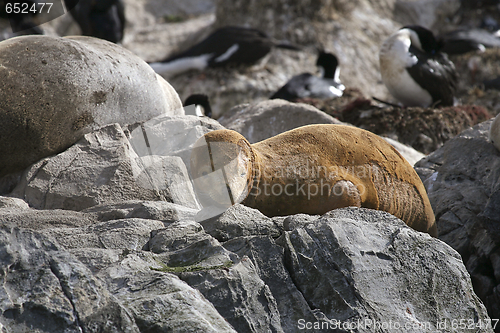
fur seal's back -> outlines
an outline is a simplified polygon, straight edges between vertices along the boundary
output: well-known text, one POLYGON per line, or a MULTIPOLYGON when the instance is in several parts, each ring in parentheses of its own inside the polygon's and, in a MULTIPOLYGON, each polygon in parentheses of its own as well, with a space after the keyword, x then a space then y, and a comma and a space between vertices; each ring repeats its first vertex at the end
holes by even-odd
MULTIPOLYGON (((227 188, 234 187, 235 199, 231 204, 238 202, 257 209, 269 216, 288 215, 299 213, 316 214, 323 214, 332 209, 350 206, 364 207, 386 211, 402 219, 409 226, 417 230, 437 236, 434 214, 422 182, 413 168, 391 145, 373 133, 355 127, 330 125, 309 125, 291 130, 252 145, 241 135, 231 130, 220 130, 207 133, 204 138, 212 147, 217 143, 230 143, 237 148, 232 158, 239 161, 229 174, 236 173, 247 180, 244 187, 241 182, 238 186, 229 184, 227 188)), ((213 189, 199 188, 196 183, 197 172, 205 162, 198 159, 193 154, 191 166, 197 192, 209 192, 213 189)), ((212 154, 212 159, 217 161, 218 157, 212 154)), ((229 149, 222 149, 227 153, 229 149)))

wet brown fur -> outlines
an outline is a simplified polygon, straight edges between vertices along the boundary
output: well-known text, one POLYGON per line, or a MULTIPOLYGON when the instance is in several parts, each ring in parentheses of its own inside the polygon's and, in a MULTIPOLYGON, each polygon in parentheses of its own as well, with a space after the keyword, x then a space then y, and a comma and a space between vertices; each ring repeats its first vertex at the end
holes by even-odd
MULTIPOLYGON (((434 214, 422 182, 412 166, 388 143, 373 133, 355 127, 325 124, 326 125, 310 125, 294 129, 257 143, 251 144, 237 132, 229 130, 219 130, 210 132, 205 135, 206 142, 226 142, 233 143, 245 151, 249 158, 250 163, 247 176, 249 193, 241 203, 259 210, 267 216, 280 216, 300 213, 315 214, 323 214, 332 209, 351 206, 371 208, 388 212, 403 220, 410 227, 437 237, 437 231, 434 214), (294 195, 285 194, 283 190, 285 186, 294 195), (313 189, 319 190, 322 185, 324 190, 320 193, 313 193, 313 189), (282 193, 274 195, 280 188, 282 193)), ((191 171, 196 173, 196 163, 192 160, 191 171)))

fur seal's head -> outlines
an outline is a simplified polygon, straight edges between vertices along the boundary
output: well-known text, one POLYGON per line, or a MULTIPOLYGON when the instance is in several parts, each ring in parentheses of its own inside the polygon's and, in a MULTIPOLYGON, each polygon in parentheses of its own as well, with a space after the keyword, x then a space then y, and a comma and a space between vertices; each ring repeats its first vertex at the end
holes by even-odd
POLYGON ((249 142, 240 134, 231 130, 216 130, 206 134, 197 140, 191 153, 190 166, 195 191, 201 204, 205 207, 211 206, 224 207, 229 207, 234 204, 242 202, 247 196, 252 186, 253 172, 253 165, 255 157, 249 142))

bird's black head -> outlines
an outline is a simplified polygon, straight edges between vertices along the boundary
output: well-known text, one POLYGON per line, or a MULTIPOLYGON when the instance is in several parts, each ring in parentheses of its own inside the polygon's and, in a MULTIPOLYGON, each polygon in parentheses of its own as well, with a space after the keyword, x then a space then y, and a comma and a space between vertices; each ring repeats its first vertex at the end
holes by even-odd
POLYGON ((210 117, 212 116, 212 112, 208 96, 204 94, 192 94, 186 98, 185 103, 184 101, 184 106, 193 105, 199 105, 203 107, 205 116, 210 117))
POLYGON ((324 69, 324 77, 332 79, 335 78, 335 74, 338 66, 338 60, 336 56, 334 54, 322 51, 320 51, 317 59, 316 66, 321 67, 324 69))
POLYGON ((435 54, 439 52, 442 47, 442 42, 437 40, 434 35, 431 31, 421 26, 417 25, 409 25, 402 28, 402 29, 406 29, 413 30, 417 35, 419 39, 423 51, 427 52, 431 54, 435 54))

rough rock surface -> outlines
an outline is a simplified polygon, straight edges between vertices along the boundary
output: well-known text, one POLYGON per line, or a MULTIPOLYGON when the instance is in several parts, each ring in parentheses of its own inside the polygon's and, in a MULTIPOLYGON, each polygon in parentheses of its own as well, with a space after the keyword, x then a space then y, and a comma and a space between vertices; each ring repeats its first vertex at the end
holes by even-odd
MULTIPOLYGON (((20 199, 0 197, 0 243, 3 284, 0 290, 1 326, 9 332, 58 332, 99 331, 140 332, 264 332, 299 332, 314 324, 315 332, 326 332, 340 323, 353 328, 339 332, 391 332, 387 329, 377 330, 370 326, 390 322, 407 326, 397 332, 434 332, 443 323, 465 318, 479 324, 488 319, 485 308, 473 292, 469 277, 458 254, 443 242, 409 228, 400 220, 384 212, 354 208, 339 209, 320 217, 301 215, 275 220, 240 205, 232 207, 217 219, 218 228, 230 231, 236 226, 247 227, 244 232, 234 232, 222 243, 205 231, 202 225, 191 220, 167 221, 155 220, 155 214, 140 218, 124 215, 114 220, 108 220, 109 212, 124 207, 139 207, 136 201, 120 206, 100 205, 83 212, 48 210, 40 211, 29 208, 20 199), (266 235, 264 229, 281 224, 288 226, 286 232, 280 227, 266 235)), ((466 332, 447 329, 442 332, 466 332)), ((153 203, 143 202, 144 207, 153 203)))
POLYGON ((40 161, 28 168, 18 186, 13 190, 13 195, 24 199, 33 207, 40 209, 58 209, 81 210, 95 205, 136 199, 145 200, 163 200, 183 205, 192 208, 198 208, 198 206, 185 164, 179 156, 148 156, 141 158, 135 153, 121 128, 118 124, 113 124, 91 133, 85 135, 79 142, 60 154, 40 161))
MULTIPOLYGON (((321 217, 301 214, 270 219, 247 207, 236 205, 224 212, 203 211, 191 201, 192 193, 182 185, 191 143, 207 131, 220 128, 217 122, 203 118, 172 116, 147 122, 141 127, 111 125, 91 133, 65 151, 29 168, 26 172, 0 179, 0 193, 9 193, 20 178, 24 179, 15 192, 21 198, 0 196, 0 332, 335 332, 472 332, 459 326, 461 319, 474 324, 474 331, 490 332, 484 301, 492 318, 499 318, 500 255, 497 244, 500 210, 498 153, 486 140, 487 123, 451 141, 419 164, 421 177, 426 180, 442 236, 458 253, 445 243, 409 228, 401 221, 383 212, 353 208, 338 209, 321 217)), ((342 69, 341 78, 347 86, 358 87, 364 96, 387 97, 378 75, 377 51, 382 39, 404 24, 419 23, 440 31, 442 24, 453 24, 458 1, 398 0, 328 0, 293 2, 283 0, 217 1, 217 22, 211 14, 215 0, 176 1, 165 9, 163 0, 125 0, 128 20, 124 45, 142 58, 153 62, 184 46, 194 43, 220 24, 234 24, 260 27, 274 37, 306 45, 302 52, 274 50, 269 57, 252 68, 190 73, 172 79, 182 98, 194 92, 209 93, 216 117, 240 103, 253 103, 266 98, 293 75, 306 71, 314 72, 315 48, 321 46, 340 55, 342 69), (187 18, 201 14, 192 20, 174 24, 176 17, 187 18)), ((148 112, 141 103, 133 112, 148 112)), ((492 105, 499 97, 491 97, 484 105, 492 105)))
POLYGON ((416 164, 416 169, 424 183, 435 214, 439 233, 439 238, 451 246, 460 253, 469 272, 476 292, 483 301, 488 309, 491 318, 500 318, 500 263, 498 259, 500 255, 498 248, 500 236, 500 230, 498 226, 500 222, 500 181, 500 153, 487 138, 491 120, 477 125, 471 129, 465 131, 416 164))
POLYGON ((0 176, 23 169, 42 158, 62 151, 77 141, 86 133, 108 124, 117 123, 124 125, 146 120, 164 113, 175 114, 183 114, 182 105, 177 94, 169 84, 155 73, 144 61, 126 49, 109 42, 89 37, 78 37, 64 38, 44 36, 23 36, 0 42, 0 75, 2 82, 0 93, 0 156, 10 156, 0 159, 0 176))
POLYGON ((222 117, 217 120, 228 129, 235 130, 244 136, 251 143, 255 143, 274 136, 281 133, 301 126, 312 124, 341 124, 341 122, 309 105, 294 103, 278 99, 276 100, 263 101, 254 104, 240 105, 236 106, 222 117))

